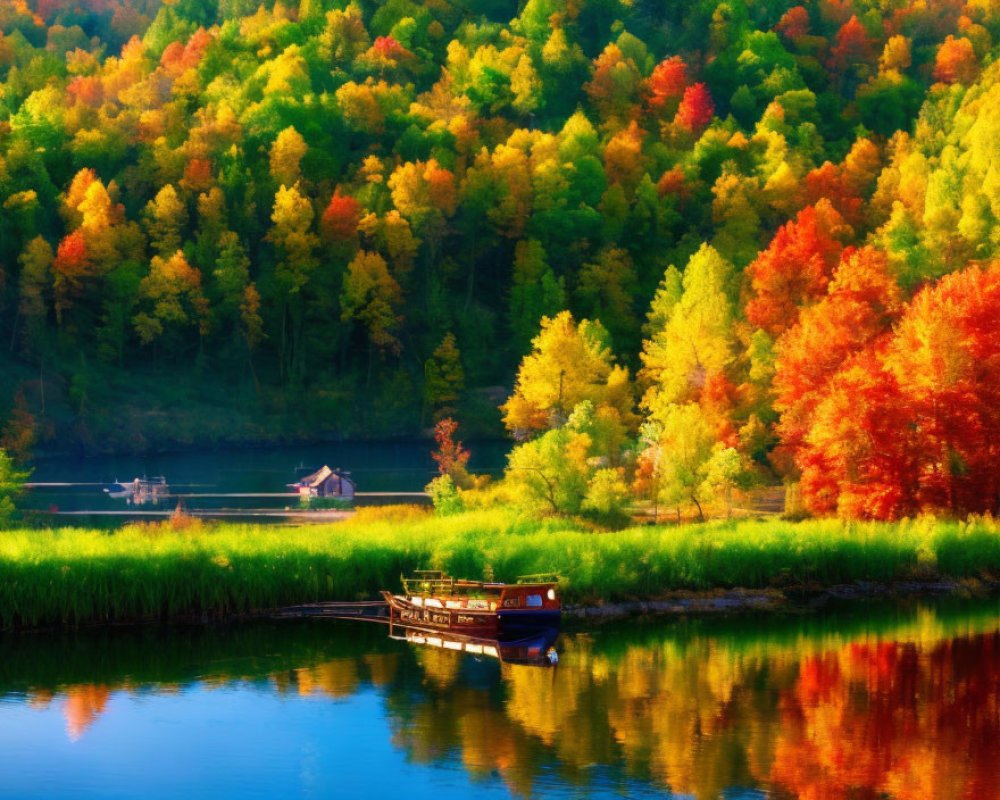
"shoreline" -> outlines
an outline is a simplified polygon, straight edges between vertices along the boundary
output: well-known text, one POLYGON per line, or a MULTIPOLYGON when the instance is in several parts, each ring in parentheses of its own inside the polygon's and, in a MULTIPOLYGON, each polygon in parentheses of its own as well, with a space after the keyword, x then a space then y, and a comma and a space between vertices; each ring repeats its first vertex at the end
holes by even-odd
MULTIPOLYGON (((899 602, 917 599, 987 600, 1000 595, 1000 580, 939 578, 925 581, 863 582, 828 586, 803 586, 780 589, 720 589, 705 591, 675 591, 657 599, 599 603, 595 605, 570 604, 562 607, 562 628, 573 631, 595 628, 614 622, 643 620, 670 623, 683 619, 738 617, 744 616, 760 619, 776 616, 802 616, 819 615, 833 605, 842 608, 858 607, 867 602, 899 602)), ((117 628, 188 627, 207 628, 213 626, 284 620, 299 622, 308 619, 341 623, 366 622, 362 619, 355 620, 312 614, 290 614, 286 612, 301 606, 291 605, 246 612, 182 614, 167 619, 152 617, 4 628, 0 628, 0 635, 30 633, 59 633, 83 630, 112 630, 117 628)))
POLYGON ((598 620, 645 614, 679 614, 816 609, 833 600, 919 595, 980 594, 995 591, 1000 577, 1000 525, 991 520, 955 522, 924 519, 894 523, 863 523, 732 520, 677 527, 641 527, 602 533, 570 519, 528 516, 503 506, 443 517, 414 506, 370 506, 340 521, 314 525, 216 523, 190 517, 132 523, 113 530, 94 528, 8 529, 0 537, 0 630, 63 627, 134 621, 206 621, 266 614, 288 606, 367 599, 399 585, 399 576, 421 569, 436 568, 458 577, 513 582, 519 574, 558 573, 566 619, 598 620))
POLYGON ((724 589, 701 592, 678 591, 660 599, 617 602, 595 605, 572 605, 563 607, 563 617, 575 621, 600 623, 642 617, 656 617, 713 616, 730 614, 781 613, 819 613, 832 604, 852 603, 876 600, 897 601, 919 598, 987 599, 1000 594, 1000 582, 981 579, 962 579, 939 578, 926 581, 901 581, 889 583, 870 582, 776 589, 724 589))

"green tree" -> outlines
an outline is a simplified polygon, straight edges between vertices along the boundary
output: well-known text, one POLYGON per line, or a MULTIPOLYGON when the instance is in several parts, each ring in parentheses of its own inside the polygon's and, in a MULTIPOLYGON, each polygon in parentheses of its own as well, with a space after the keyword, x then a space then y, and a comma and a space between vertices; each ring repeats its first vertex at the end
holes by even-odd
POLYGON ((541 320, 544 316, 553 316, 566 306, 564 281, 556 277, 546 261, 545 249, 536 239, 520 240, 516 245, 509 305, 510 323, 513 336, 515 352, 521 354, 528 352, 541 320))
POLYGON ((54 259, 54 253, 50 244, 43 237, 37 236, 28 243, 18 260, 21 266, 20 293, 18 312, 22 326, 20 333, 21 353, 36 360, 40 358, 44 349, 45 324, 48 311, 48 288, 51 284, 50 268, 54 259))
POLYGON ((9 525, 15 514, 15 498, 24 491, 24 484, 30 475, 32 471, 20 469, 5 450, 0 449, 0 525, 9 525))
POLYGON ((454 411, 454 406, 465 386, 465 377, 459 350, 456 344, 455 336, 449 331, 424 365, 424 400, 433 410, 434 418, 449 416, 454 411))
POLYGON ((566 426, 548 431, 536 438, 514 448, 509 455, 505 477, 518 501, 528 507, 548 510, 555 513, 579 513, 587 493, 591 470, 586 461, 590 443, 590 436, 566 426))
POLYGON ((375 349, 382 353, 388 351, 399 353, 401 343, 395 334, 402 320, 397 308, 402 304, 403 296, 400 286, 389 272, 386 262, 379 254, 362 250, 357 253, 350 263, 344 281, 340 299, 343 321, 361 323, 366 331, 368 342, 368 381, 370 385, 375 349))
POLYGON ((658 410, 654 420, 657 426, 654 431, 655 443, 658 448, 658 500, 666 505, 679 507, 685 501, 692 503, 696 508, 700 519, 704 519, 703 503, 706 498, 705 474, 706 466, 712 457, 715 440, 714 431, 700 408, 694 404, 670 404, 658 410))

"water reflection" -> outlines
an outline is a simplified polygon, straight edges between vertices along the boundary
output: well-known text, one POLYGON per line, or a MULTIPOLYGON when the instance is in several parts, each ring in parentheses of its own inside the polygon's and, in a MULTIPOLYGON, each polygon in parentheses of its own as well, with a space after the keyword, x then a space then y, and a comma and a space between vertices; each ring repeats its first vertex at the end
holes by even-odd
POLYGON ((446 651, 496 659, 504 664, 542 667, 555 666, 558 662, 558 654, 555 645, 560 632, 558 627, 543 627, 515 638, 493 639, 461 635, 452 632, 394 626, 398 633, 391 638, 419 647, 437 648, 446 651))
MULTIPOLYGON (((108 631, 60 637, 16 637, 0 639, 0 730, 10 704, 64 716, 66 737, 79 742, 116 713, 119 698, 178 695, 221 688, 293 700, 346 702, 370 692, 379 699, 374 721, 409 764, 462 769, 471 781, 518 796, 674 793, 701 799, 735 796, 738 790, 781 798, 987 798, 1000 796, 1000 626, 995 603, 987 605, 857 611, 830 618, 688 622, 624 626, 562 636, 559 665, 550 669, 460 653, 441 646, 388 641, 382 631, 344 623, 280 623, 196 631, 108 631)), ((273 786, 275 794, 296 788, 273 786)))

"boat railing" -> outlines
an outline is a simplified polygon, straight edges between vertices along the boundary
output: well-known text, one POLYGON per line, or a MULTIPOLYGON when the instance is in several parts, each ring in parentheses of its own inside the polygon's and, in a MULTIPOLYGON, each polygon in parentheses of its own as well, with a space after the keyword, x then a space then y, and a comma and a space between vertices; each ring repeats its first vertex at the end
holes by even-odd
POLYGON ((454 593, 455 583, 454 578, 447 576, 440 570, 415 570, 413 574, 409 577, 401 575, 401 580, 405 593, 409 595, 420 594, 432 594, 449 595, 454 593))
POLYGON ((536 573, 538 574, 521 575, 516 578, 516 584, 521 585, 557 583, 559 583, 561 577, 556 573, 536 573))

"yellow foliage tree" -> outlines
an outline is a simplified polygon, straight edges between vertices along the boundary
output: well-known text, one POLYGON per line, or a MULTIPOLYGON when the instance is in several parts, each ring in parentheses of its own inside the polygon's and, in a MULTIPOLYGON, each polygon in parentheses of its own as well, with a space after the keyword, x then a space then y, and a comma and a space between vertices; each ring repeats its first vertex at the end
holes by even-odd
POLYGON ((615 412, 622 425, 631 426, 634 420, 632 391, 628 370, 615 364, 608 343, 608 334, 599 322, 584 320, 577 324, 569 311, 563 311, 553 318, 542 317, 541 330, 532 342, 533 351, 523 359, 519 369, 514 393, 501 408, 507 430, 529 432, 540 431, 563 424, 568 413, 582 401, 590 400, 598 410, 604 407, 615 412))
POLYGON ((734 312, 730 295, 734 267, 709 245, 704 245, 691 257, 683 277, 683 295, 670 309, 668 322, 645 342, 641 356, 644 365, 639 377, 650 387, 643 399, 643 406, 651 410, 659 404, 681 402, 693 390, 699 389, 709 375, 722 373, 734 357, 736 344, 732 328, 734 312))
POLYGON ((279 133, 270 150, 270 173, 278 185, 293 186, 301 177, 300 163, 308 149, 306 142, 294 127, 288 127, 279 133))

